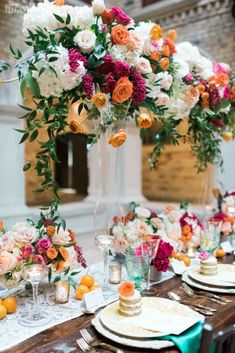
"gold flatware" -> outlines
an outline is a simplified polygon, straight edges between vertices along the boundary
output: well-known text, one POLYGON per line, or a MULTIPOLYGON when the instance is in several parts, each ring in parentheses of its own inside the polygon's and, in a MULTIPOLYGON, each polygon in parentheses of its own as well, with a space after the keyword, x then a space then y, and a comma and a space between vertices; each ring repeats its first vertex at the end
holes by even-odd
POLYGON ((118 353, 124 353, 123 350, 120 349, 112 345, 102 342, 94 337, 90 335, 90 333, 85 329, 81 329, 80 332, 84 340, 93 347, 100 347, 105 348, 113 352, 118 353))
POLYGON ((96 350, 92 347, 89 346, 86 341, 82 338, 81 338, 77 340, 76 341, 79 347, 82 351, 82 352, 93 353, 97 353, 97 350, 96 350))
POLYGON ((180 303, 195 307, 198 307, 200 309, 204 309, 212 312, 216 312, 217 310, 217 309, 207 306, 199 304, 196 304, 183 299, 179 295, 174 292, 168 292, 167 294, 170 299, 180 302, 180 303))

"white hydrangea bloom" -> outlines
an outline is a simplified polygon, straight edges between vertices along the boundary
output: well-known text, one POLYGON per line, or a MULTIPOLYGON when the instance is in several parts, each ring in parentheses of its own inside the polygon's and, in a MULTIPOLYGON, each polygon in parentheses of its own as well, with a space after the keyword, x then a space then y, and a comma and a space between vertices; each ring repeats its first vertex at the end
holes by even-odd
POLYGON ((158 84, 162 89, 169 90, 171 86, 173 81, 173 77, 166 71, 165 72, 161 72, 157 74, 156 74, 154 79, 157 83, 158 80, 158 84))
POLYGON ((55 48, 58 54, 51 54, 46 58, 45 56, 35 65, 39 70, 43 67, 47 67, 51 66, 57 74, 57 77, 48 67, 39 77, 39 71, 33 71, 32 74, 37 81, 39 85, 40 91, 42 96, 47 97, 52 96, 58 97, 62 95, 63 91, 71 90, 79 85, 82 81, 83 77, 86 72, 83 62, 79 61, 79 65, 76 71, 71 73, 69 63, 68 50, 61 45, 55 48), (49 63, 48 60, 52 56, 57 56, 57 60, 49 63))
POLYGON ((141 54, 137 51, 129 51, 127 47, 123 45, 113 45, 110 49, 110 55, 112 56, 114 61, 122 61, 129 64, 131 67, 135 66, 140 55, 141 54))

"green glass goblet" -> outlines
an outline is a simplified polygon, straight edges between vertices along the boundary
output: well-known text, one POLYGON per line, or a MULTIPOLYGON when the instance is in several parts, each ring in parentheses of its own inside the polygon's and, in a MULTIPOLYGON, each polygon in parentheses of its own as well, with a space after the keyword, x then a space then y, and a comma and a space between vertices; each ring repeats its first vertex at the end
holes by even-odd
POLYGON ((149 255, 140 255, 142 256, 135 255, 133 251, 128 251, 125 255, 125 264, 128 276, 129 276, 132 281, 134 281, 136 289, 140 291, 141 293, 141 285, 144 280, 146 277, 148 271, 149 255))

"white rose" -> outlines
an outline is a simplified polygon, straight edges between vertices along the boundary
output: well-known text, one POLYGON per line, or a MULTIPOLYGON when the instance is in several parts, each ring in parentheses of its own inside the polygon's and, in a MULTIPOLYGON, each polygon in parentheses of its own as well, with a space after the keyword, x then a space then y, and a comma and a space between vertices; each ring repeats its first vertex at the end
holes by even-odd
POLYGON ((177 79, 181 79, 188 75, 190 71, 189 65, 186 61, 176 54, 176 55, 173 56, 173 60, 176 65, 176 69, 175 76, 177 79))
POLYGON ((135 210, 135 214, 140 218, 146 219, 150 217, 151 216, 151 212, 147 209, 142 207, 136 207, 135 210))
POLYGON ((137 70, 138 70, 143 74, 148 74, 152 73, 152 70, 151 65, 148 59, 142 57, 138 59, 136 65, 137 70))
POLYGON ((74 43, 80 48, 83 53, 89 53, 94 49, 96 41, 96 36, 94 32, 90 30, 85 30, 78 32, 74 38, 74 43))
POLYGON ((0 253, 0 275, 3 275, 11 271, 16 267, 17 261, 16 257, 12 254, 10 252, 4 251, 0 253))
POLYGON ((124 236, 123 227, 119 225, 115 226, 114 226, 112 230, 112 235, 113 233, 114 237, 122 237, 124 236))
POLYGON ((168 94, 161 92, 160 92, 157 98, 157 104, 167 106, 169 106, 170 102, 170 98, 168 94))
POLYGON ((31 226, 26 222, 19 222, 13 226, 12 230, 14 233, 15 241, 16 241, 21 245, 19 246, 24 246, 28 244, 33 242, 36 239, 37 235, 37 229, 31 226))
POLYGON ((53 235, 52 240, 53 243, 63 245, 69 243, 71 239, 68 231, 67 230, 63 230, 60 226, 59 233, 58 231, 53 235))
POLYGON ((74 12, 76 9, 77 13, 77 23, 76 25, 83 29, 91 27, 91 25, 95 23, 95 19, 94 17, 92 8, 91 8, 87 6, 80 7, 82 6, 75 6, 77 7, 73 7, 74 12))
POLYGON ((105 9, 105 5, 103 0, 94 0, 92 3, 93 14, 96 15, 101 15, 105 9))
POLYGON ((172 75, 168 74, 168 72, 162 72, 155 75, 155 81, 158 81, 158 83, 162 89, 169 90, 172 84, 173 80, 173 79, 172 75))
POLYGON ((11 231, 9 231, 3 235, 0 240, 0 250, 5 250, 11 252, 12 252, 15 244, 15 233, 11 231))

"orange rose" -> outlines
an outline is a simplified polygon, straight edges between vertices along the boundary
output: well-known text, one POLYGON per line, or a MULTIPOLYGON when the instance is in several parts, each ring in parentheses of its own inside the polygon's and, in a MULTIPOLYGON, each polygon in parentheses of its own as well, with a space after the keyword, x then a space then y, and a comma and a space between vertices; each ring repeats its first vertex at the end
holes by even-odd
POLYGON ((169 59, 170 58, 165 58, 167 57, 163 58, 162 58, 159 63, 160 63, 160 67, 164 70, 167 70, 168 69, 170 64, 169 59))
POLYGON ((59 6, 64 6, 64 0, 55 0, 54 3, 54 5, 59 6))
POLYGON ((4 230, 4 223, 1 219, 0 221, 0 232, 3 232, 4 230))
POLYGON ((235 103, 235 84, 230 90, 230 98, 231 102, 235 103))
POLYGON ((58 272, 62 272, 64 269, 64 263, 66 262, 62 261, 59 261, 55 266, 56 271, 58 272))
POLYGON ((182 242, 186 244, 187 243, 192 239, 192 233, 190 232, 185 235, 182 234, 181 238, 180 239, 182 242))
POLYGON ((156 41, 160 40, 163 36, 163 30, 159 24, 155 24, 151 30, 150 32, 151 38, 151 39, 156 41))
POLYGON ((46 252, 47 257, 52 260, 56 258, 58 254, 58 253, 55 248, 51 247, 52 248, 49 248, 46 252))
POLYGON ((143 113, 139 115, 138 120, 138 126, 141 128, 150 128, 152 125, 152 120, 151 116, 145 113, 143 113))
POLYGON ((205 100, 200 103, 200 107, 203 109, 205 109, 209 108, 209 101, 207 100, 205 100))
POLYGON ((176 31, 171 29, 171 30, 168 31, 167 36, 170 40, 175 41, 177 37, 177 35, 176 31))
POLYGON ((174 55, 172 54, 176 53, 176 49, 175 45, 171 39, 170 38, 166 38, 164 39, 164 43, 166 46, 167 44, 170 50, 170 55, 174 55))
POLYGON ((162 55, 165 56, 170 56, 170 49, 168 45, 163 45, 162 50, 162 55))
POLYGON ((129 281, 126 281, 122 283, 119 288, 119 292, 121 296, 128 297, 132 296, 135 292, 135 284, 133 282, 129 281))
POLYGON ((114 147, 118 147, 122 145, 126 140, 127 136, 126 132, 122 129, 121 129, 114 135, 113 135, 110 137, 108 142, 114 147))
POLYGON ((203 84, 199 84, 197 87, 199 91, 200 94, 204 93, 205 89, 205 86, 203 84))
POLYGON ((111 10, 109 9, 105 9, 102 14, 102 19, 103 23, 108 24, 112 23, 114 19, 114 17, 111 10))
POLYGON ((72 119, 69 123, 70 131, 71 129, 72 133, 81 133, 83 132, 83 128, 78 120, 72 119))
POLYGON ((224 131, 226 132, 221 133, 221 135, 224 141, 229 142, 231 142, 233 139, 233 133, 228 131, 224 131))
POLYGON ((114 89, 112 96, 112 101, 119 104, 123 103, 129 99, 130 98, 131 98, 133 91, 133 86, 132 82, 129 81, 128 77, 121 77, 117 82, 114 89))
POLYGON ((49 226, 46 228, 46 232, 48 236, 53 236, 55 233, 55 227, 53 226, 49 226))
POLYGON ((229 83, 229 79, 228 75, 224 73, 221 73, 217 75, 216 79, 217 83, 223 87, 229 83))
POLYGON ((122 25, 120 24, 113 27, 111 33, 111 39, 113 43, 114 44, 125 45, 125 44, 129 38, 129 31, 122 25))
POLYGON ((218 83, 214 80, 213 80, 209 82, 209 86, 211 90, 215 89, 217 84, 218 83))
POLYGON ((160 53, 156 51, 155 51, 151 53, 150 58, 155 61, 158 61, 160 58, 160 53))
POLYGON ((201 96, 201 97, 203 101, 207 101, 209 98, 209 93, 208 92, 204 92, 201 96))
POLYGON ((68 259, 69 255, 68 251, 62 246, 59 247, 59 252, 65 261, 68 259))
POLYGON ((92 100, 93 104, 97 107, 95 108, 101 109, 105 107, 107 102, 106 96, 105 94, 100 92, 100 93, 95 94, 92 98, 92 100))

